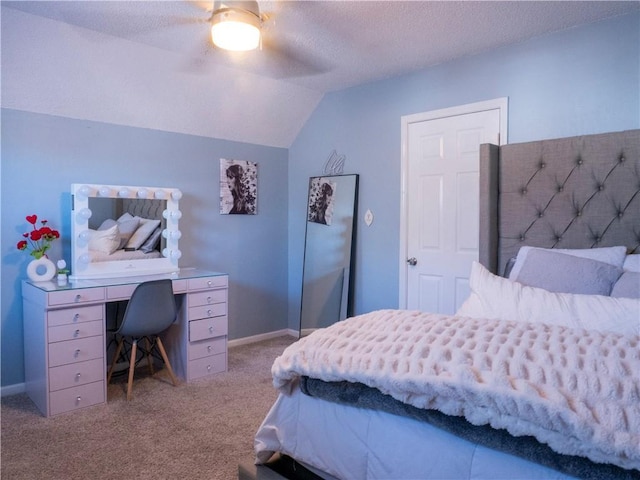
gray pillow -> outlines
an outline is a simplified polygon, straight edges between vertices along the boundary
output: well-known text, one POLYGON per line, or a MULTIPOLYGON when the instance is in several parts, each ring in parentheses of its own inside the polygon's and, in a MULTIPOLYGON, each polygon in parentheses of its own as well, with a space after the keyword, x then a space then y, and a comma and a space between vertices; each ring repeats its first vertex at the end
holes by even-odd
POLYGON ((157 227, 153 232, 140 248, 144 253, 148 253, 156 249, 156 247, 159 242, 162 231, 160 227, 157 227))
POLYGON ((102 231, 107 230, 117 224, 116 220, 110 219, 105 219, 97 229, 98 231, 102 231))
POLYGON ((611 297, 640 298, 640 272, 625 271, 614 285, 611 293, 611 297))
POLYGON ((529 252, 526 259, 516 277, 512 279, 522 284, 545 289, 552 292, 564 293, 602 295, 609 296, 615 283, 622 274, 622 269, 616 266, 590 259, 544 250, 533 249, 529 252))

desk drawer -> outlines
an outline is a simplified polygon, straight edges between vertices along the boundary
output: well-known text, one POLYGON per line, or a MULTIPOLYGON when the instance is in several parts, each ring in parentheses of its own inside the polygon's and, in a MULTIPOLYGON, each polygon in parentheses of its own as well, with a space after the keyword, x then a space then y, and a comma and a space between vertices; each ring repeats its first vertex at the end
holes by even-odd
POLYGON ((189 294, 188 298, 189 306, 191 307, 221 303, 225 303, 227 300, 227 289, 221 289, 217 290, 204 291, 196 293, 189 294))
POLYGON ((223 353, 191 361, 189 363, 190 380, 206 376, 212 374, 227 371, 226 354, 223 353))
POLYGON ((128 300, 131 296, 138 284, 127 284, 125 285, 116 285, 107 287, 106 291, 107 301, 122 300, 128 300))
POLYGON ((74 340, 72 340, 48 344, 49 359, 49 367, 53 367, 98 358, 104 358, 104 352, 105 347, 103 335, 74 340))
POLYGON ((50 414, 54 415, 85 407, 98 404, 105 402, 105 394, 104 381, 99 381, 93 383, 57 391, 50 394, 50 414))
POLYGON ((78 290, 67 290, 55 292, 50 292, 48 295, 48 303, 50 306, 63 305, 70 305, 83 303, 100 301, 104 300, 104 288, 100 287, 94 288, 86 288, 78 290))
POLYGON ((226 315, 227 311, 227 303, 220 303, 218 304, 208 305, 192 307, 189 308, 188 316, 188 320, 194 320, 213 317, 226 315))
POLYGON ((48 327, 48 340, 50 343, 83 338, 101 335, 104 329, 102 320, 94 320, 96 321, 84 322, 77 324, 71 324, 52 327, 48 327))
POLYGON ((215 277, 207 277, 188 279, 188 286, 190 291, 201 290, 216 288, 220 288, 227 287, 228 283, 228 276, 217 276, 215 277))
POLYGON ((193 360, 217 354, 225 353, 227 341, 226 336, 189 343, 188 352, 188 359, 193 360))
POLYGON ((188 288, 188 284, 186 279, 182 279, 178 280, 173 280, 172 282, 172 286, 174 294, 182 293, 186 292, 188 288))
POLYGON ((55 391, 99 381, 104 378, 105 364, 102 358, 60 366, 49 369, 49 391, 55 391))
POLYGON ((47 324, 49 327, 69 324, 78 324, 78 323, 104 319, 103 318, 103 305, 96 305, 92 306, 89 306, 63 309, 47 312, 47 324))
POLYGON ((189 341, 193 342, 227 335, 228 329, 226 316, 221 316, 208 319, 189 321, 189 341))

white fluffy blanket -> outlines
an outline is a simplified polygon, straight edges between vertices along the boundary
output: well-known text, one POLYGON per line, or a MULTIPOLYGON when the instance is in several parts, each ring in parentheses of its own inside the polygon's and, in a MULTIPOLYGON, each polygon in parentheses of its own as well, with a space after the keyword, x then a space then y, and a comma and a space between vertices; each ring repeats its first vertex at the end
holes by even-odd
POLYGON ((583 456, 600 463, 611 463, 627 469, 640 469, 640 337, 574 329, 537 323, 520 323, 495 320, 482 320, 398 310, 383 310, 355 317, 315 332, 287 348, 272 366, 274 385, 286 394, 300 375, 328 381, 360 382, 413 406, 440 410, 445 414, 463 416, 473 424, 506 429, 512 436, 532 435, 559 453, 583 456))

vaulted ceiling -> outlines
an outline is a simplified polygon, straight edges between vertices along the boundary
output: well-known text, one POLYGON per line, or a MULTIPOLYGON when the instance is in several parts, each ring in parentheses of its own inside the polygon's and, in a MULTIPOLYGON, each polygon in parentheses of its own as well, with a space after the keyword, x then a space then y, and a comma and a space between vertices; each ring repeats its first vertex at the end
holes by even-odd
POLYGON ((97 1, 2 1, 2 60, 3 106, 55 114, 288 148, 324 93, 420 70, 434 65, 561 30, 638 10, 640 2, 590 1, 258 1, 264 18, 262 49, 235 55, 212 47, 208 23, 213 2, 171 1, 97 1), (122 92, 119 101, 114 101, 114 91, 122 92), (33 78, 23 78, 30 71, 33 78))

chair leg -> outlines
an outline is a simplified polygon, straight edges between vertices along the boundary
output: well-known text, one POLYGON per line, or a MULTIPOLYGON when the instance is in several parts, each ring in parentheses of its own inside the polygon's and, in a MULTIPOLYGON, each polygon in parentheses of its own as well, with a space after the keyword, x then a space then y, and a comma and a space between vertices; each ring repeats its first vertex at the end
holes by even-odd
POLYGON ((152 347, 151 343, 148 337, 145 337, 146 347, 147 351, 146 353, 147 359, 150 375, 153 375, 154 373, 153 365, 153 361, 151 353, 152 347))
POLYGON ((127 401, 130 401, 131 395, 134 373, 136 360, 137 346, 137 339, 134 339, 132 344, 130 362, 128 378, 127 393, 127 401))
POLYGON ((175 376, 165 350, 161 340, 157 335, 156 340, 157 345, 165 364, 174 386, 178 385, 177 379, 175 376))
POLYGON ((115 366, 116 363, 119 358, 124 342, 124 338, 121 338, 118 344, 109 369, 107 377, 107 386, 110 382, 115 366))

